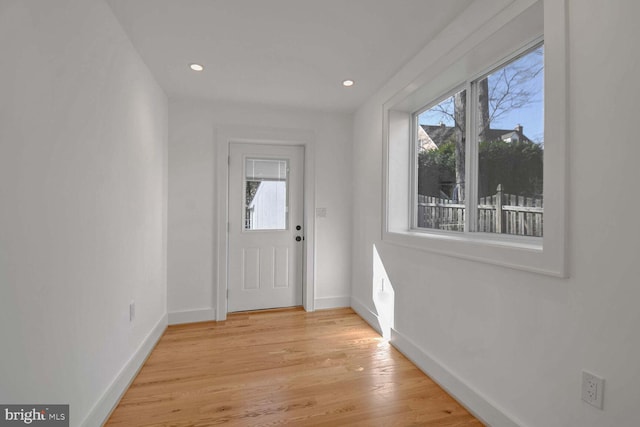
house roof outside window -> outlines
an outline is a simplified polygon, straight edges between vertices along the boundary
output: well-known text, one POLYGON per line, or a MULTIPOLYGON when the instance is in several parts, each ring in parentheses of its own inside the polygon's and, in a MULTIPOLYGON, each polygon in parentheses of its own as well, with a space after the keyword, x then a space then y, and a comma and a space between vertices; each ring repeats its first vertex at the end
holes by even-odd
MULTIPOLYGON (((418 146, 420 151, 429 151, 437 149, 446 142, 455 140, 455 127, 446 126, 444 123, 439 125, 420 125, 418 131, 418 146)), ((517 142, 515 141, 532 142, 523 132, 523 126, 518 125, 513 129, 488 129, 486 133, 488 141, 502 140, 508 142, 517 142)))

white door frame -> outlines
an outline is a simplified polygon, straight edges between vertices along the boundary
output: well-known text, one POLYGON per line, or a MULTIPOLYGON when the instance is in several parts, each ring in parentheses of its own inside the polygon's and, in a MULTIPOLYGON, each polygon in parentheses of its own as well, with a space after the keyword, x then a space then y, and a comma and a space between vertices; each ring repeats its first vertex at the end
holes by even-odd
POLYGON ((216 298, 216 321, 226 320, 227 314, 228 266, 228 247, 229 240, 228 231, 229 193, 229 149, 231 143, 242 143, 280 145, 296 145, 304 147, 304 228, 305 243, 303 247, 303 281, 302 285, 303 299, 303 306, 306 311, 314 311, 315 255, 315 182, 314 135, 311 131, 245 127, 222 127, 216 130, 214 137, 217 148, 216 173, 217 205, 216 209, 217 221, 217 244, 216 248, 217 258, 217 273, 214 285, 214 294, 216 298))

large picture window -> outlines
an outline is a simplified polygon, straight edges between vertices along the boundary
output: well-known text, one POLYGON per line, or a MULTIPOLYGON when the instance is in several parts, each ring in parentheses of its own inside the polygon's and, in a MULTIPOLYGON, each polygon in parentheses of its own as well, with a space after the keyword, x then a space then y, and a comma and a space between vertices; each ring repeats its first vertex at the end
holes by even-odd
POLYGON ((464 84, 465 89, 457 90, 414 113, 416 162, 414 200, 414 228, 441 230, 455 232, 478 232, 537 237, 542 237, 544 213, 543 200, 544 117, 544 46, 540 44, 501 64, 485 75, 464 84))
POLYGON ((566 277, 567 192, 568 88, 566 57, 566 1, 538 1, 515 8, 489 11, 484 24, 471 36, 430 44, 417 56, 424 65, 423 71, 383 103, 383 208, 382 238, 385 242, 428 253, 494 264, 553 276, 566 277))

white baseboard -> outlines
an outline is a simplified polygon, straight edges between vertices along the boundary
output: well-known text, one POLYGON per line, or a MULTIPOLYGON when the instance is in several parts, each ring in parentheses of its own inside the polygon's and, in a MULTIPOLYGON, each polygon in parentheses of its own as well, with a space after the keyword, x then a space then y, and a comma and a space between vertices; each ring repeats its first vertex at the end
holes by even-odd
POLYGON ((364 304, 356 298, 352 296, 350 299, 351 308, 362 318, 375 330, 382 336, 382 332, 377 314, 372 311, 364 304))
POLYGON ((168 313, 168 324, 171 325, 209 321, 216 321, 216 312, 215 308, 209 308, 207 309, 202 309, 173 312, 168 313))
POLYGON ((167 327, 167 317, 165 314, 147 336, 101 397, 89 412, 87 416, 79 425, 83 427, 93 427, 103 425, 117 405, 131 383, 134 379, 167 327))
POLYGON ((348 296, 344 296, 342 297, 330 297, 316 298, 314 301, 314 308, 317 310, 337 308, 350 307, 350 302, 351 298, 348 296))
POLYGON ((396 330, 392 328, 390 343, 433 380, 438 384, 475 416, 487 425, 494 427, 517 427, 521 425, 508 416, 494 404, 490 402, 478 392, 470 387, 450 371, 441 363, 432 357, 409 339, 396 330))

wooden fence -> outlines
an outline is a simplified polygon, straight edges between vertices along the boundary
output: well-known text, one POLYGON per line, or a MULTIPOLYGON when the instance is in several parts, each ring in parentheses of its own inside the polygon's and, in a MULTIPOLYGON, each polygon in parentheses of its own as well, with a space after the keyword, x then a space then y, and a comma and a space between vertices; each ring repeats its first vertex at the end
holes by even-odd
POLYGON ((465 205, 456 203, 449 199, 418 195, 418 214, 417 223, 418 227, 455 231, 464 231, 464 223, 465 205))
MULTIPOLYGON (((499 185, 495 195, 480 198, 478 208, 478 218, 477 231, 539 237, 543 237, 543 199, 539 197, 526 197, 503 193, 501 184, 499 185)), ((418 227, 457 231, 464 231, 465 205, 457 203, 447 199, 418 195, 418 227)))

